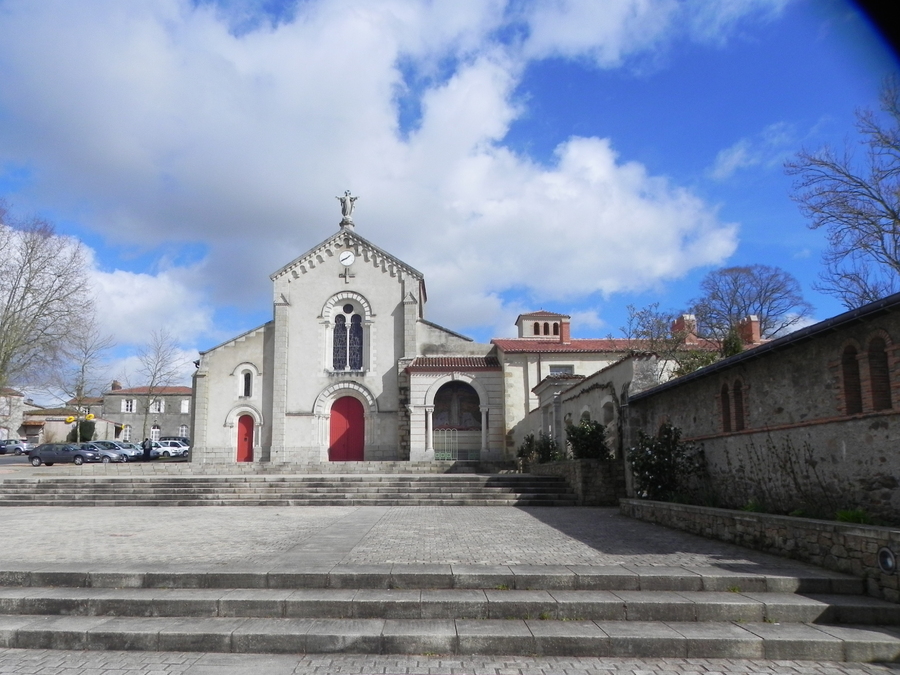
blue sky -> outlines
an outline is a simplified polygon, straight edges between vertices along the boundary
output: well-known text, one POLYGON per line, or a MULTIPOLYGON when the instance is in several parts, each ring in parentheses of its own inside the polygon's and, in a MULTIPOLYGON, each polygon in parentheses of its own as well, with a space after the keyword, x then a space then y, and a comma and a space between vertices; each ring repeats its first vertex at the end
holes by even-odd
POLYGON ((791 196, 782 163, 800 149, 853 141, 855 109, 875 106, 883 77, 898 70, 898 62, 853 4, 842 0, 382 0, 231 1, 0 0, 0 193, 18 214, 42 214, 90 247, 101 319, 119 343, 117 370, 151 329, 163 325, 178 335, 186 357, 271 318, 269 274, 333 233, 341 216, 335 197, 348 188, 360 196, 355 214, 358 232, 427 274, 429 319, 481 340, 511 334, 517 313, 542 308, 571 314, 576 337, 617 335, 629 303, 683 310, 706 272, 724 266, 759 263, 781 266, 797 277, 819 320, 842 311, 838 302, 813 290, 824 240, 822 233, 809 231, 791 196))

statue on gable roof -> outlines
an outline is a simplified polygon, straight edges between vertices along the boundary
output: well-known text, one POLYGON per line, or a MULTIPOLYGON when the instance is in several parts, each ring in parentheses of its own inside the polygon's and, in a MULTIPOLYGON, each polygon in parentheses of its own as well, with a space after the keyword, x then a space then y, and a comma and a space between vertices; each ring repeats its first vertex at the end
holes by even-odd
POLYGON ((350 190, 346 190, 343 196, 336 197, 341 203, 341 209, 343 217, 342 222, 352 222, 352 213, 354 209, 355 201, 359 198, 356 196, 351 196, 350 190))

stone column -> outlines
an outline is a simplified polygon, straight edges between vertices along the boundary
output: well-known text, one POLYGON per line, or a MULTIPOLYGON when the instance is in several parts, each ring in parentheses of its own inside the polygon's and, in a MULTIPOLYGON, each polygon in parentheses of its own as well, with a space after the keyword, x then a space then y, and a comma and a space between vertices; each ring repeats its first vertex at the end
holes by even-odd
POLYGON ((433 432, 433 416, 434 406, 425 406, 426 422, 426 452, 432 459, 434 455, 433 432))
POLYGON ((481 458, 484 459, 488 450, 488 412, 489 408, 486 406, 480 406, 481 418, 481 458))

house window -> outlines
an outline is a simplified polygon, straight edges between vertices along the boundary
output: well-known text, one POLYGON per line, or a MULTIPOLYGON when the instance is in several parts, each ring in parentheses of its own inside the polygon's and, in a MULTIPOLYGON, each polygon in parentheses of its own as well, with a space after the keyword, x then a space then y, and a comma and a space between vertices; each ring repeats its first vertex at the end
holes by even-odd
POLYGON ((188 437, 188 426, 186 425, 181 425, 179 428, 179 435, 183 437, 188 437))
POLYGON ((850 415, 857 414, 862 412, 862 394, 858 354, 857 350, 854 346, 850 345, 845 348, 841 358, 841 367, 843 379, 843 389, 845 414, 850 415))
POLYGON ((161 430, 159 425, 153 425, 151 429, 151 433, 150 440, 155 441, 159 441, 161 434, 161 430))
POLYGON ((124 425, 122 432, 122 437, 123 441, 127 442, 131 442, 132 438, 132 425, 124 425))
POLYGON ((181 414, 190 414, 190 399, 181 399, 181 414))
POLYGON ((543 334, 545 335, 549 335, 550 333, 549 323, 545 322, 543 325, 543 334))
POLYGON ((549 370, 551 376, 558 375, 574 375, 574 365, 555 365, 550 365, 549 370))
POLYGON ((136 408, 135 401, 134 399, 122 399, 122 406, 121 410, 125 413, 134 413, 136 408))
POLYGON ((554 337, 559 335, 559 324, 554 322, 553 327, 553 333, 554 337))
POLYGON ((149 408, 149 412, 153 414, 162 414, 164 411, 164 403, 162 399, 156 399, 151 402, 149 408))
POLYGON ((248 398, 252 396, 252 373, 248 371, 244 371, 242 378, 242 396, 248 398))
POLYGON ((871 385, 872 404, 873 410, 883 410, 892 408, 888 362, 885 340, 880 337, 875 337, 869 342, 868 355, 869 372, 871 385))
POLYGON ((732 431, 731 420, 731 411, 729 389, 727 383, 722 385, 720 397, 721 401, 721 411, 723 431, 727 433, 732 431))
POLYGON ((539 322, 535 322, 533 328, 533 334, 536 335, 541 335, 540 324, 539 322))
POLYGON ((734 425, 735 431, 740 431, 745 428, 744 413, 743 386, 741 380, 736 380, 733 386, 734 425))

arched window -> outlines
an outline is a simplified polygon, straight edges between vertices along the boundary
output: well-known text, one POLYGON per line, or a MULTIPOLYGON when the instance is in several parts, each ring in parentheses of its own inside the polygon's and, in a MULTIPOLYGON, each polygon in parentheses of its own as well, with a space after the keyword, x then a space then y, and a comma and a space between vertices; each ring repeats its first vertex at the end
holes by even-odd
POLYGON ((161 434, 161 430, 159 425, 153 425, 151 431, 150 440, 155 441, 159 441, 161 434))
POLYGON ((349 352, 348 356, 349 368, 352 370, 361 370, 363 366, 363 338, 362 317, 355 313, 351 318, 349 333, 349 352))
POLYGON ((534 335, 540 335, 541 331, 540 329, 540 325, 539 321, 534 323, 533 331, 534 335))
POLYGON ((179 428, 179 435, 183 437, 188 437, 188 432, 189 430, 187 425, 181 425, 179 428))
POLYGON ((847 415, 857 414, 862 412, 862 394, 858 355, 857 349, 853 345, 848 345, 844 350, 841 357, 841 365, 843 380, 843 392, 845 411, 847 415))
POLYGON ((550 333, 549 323, 545 322, 543 325, 543 334, 545 335, 549 335, 550 333))
POLYGON ((347 333, 346 320, 344 315, 340 314, 335 317, 335 323, 333 331, 333 370, 342 370, 346 369, 347 359, 347 333))
POLYGON ((553 335, 558 337, 559 333, 559 324, 555 322, 553 324, 553 335))
POLYGON ((720 399, 721 397, 721 411, 723 431, 726 432, 731 432, 732 428, 731 423, 731 411, 729 389, 727 383, 722 385, 720 399))
POLYGON ((733 386, 734 427, 735 431, 740 431, 745 428, 744 413, 743 386, 741 380, 736 380, 733 386))
POLYGON ((892 405, 888 361, 885 340, 880 337, 875 337, 869 342, 868 354, 869 372, 871 385, 872 405, 874 410, 890 409, 892 405))
POLYGON ((242 388, 242 397, 252 397, 252 373, 248 371, 244 371, 243 375, 242 388))

